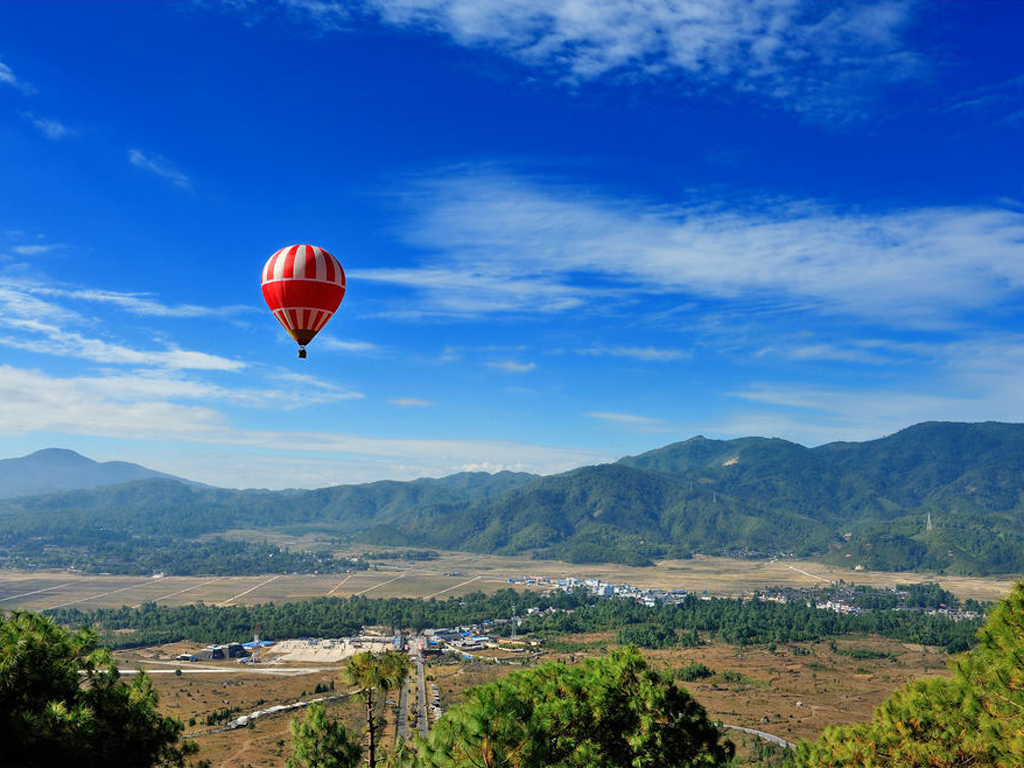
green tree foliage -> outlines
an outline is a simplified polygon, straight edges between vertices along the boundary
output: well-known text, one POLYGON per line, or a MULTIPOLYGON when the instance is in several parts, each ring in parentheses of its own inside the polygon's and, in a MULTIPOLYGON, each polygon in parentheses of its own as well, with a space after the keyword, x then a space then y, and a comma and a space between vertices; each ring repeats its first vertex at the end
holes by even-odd
POLYGON ((183 724, 156 712, 157 695, 148 676, 139 673, 129 685, 122 681, 108 651, 97 650, 95 633, 86 629, 72 634, 55 624, 51 619, 27 612, 17 612, 6 618, 0 616, 0 747, 4 766, 37 766, 84 765, 138 768, 160 765, 184 765, 186 757, 196 751, 193 743, 178 744, 183 724))
POLYGON ((828 728, 817 742, 800 744, 796 760, 799 768, 846 768, 852 766, 899 768, 1005 768, 1024 766, 1024 582, 1016 584, 1009 597, 995 609, 979 633, 977 647, 953 660, 954 677, 917 680, 894 694, 876 711, 871 723, 828 728))
MULTIPOLYGON (((388 691, 396 689, 403 684, 411 669, 411 664, 407 655, 398 651, 387 651, 381 654, 375 654, 368 651, 351 656, 345 665, 345 675, 349 682, 360 687, 365 706, 367 723, 367 768, 374 768, 377 764, 377 751, 378 738, 384 724, 383 719, 377 711, 377 706, 385 698, 388 691)), ((404 714, 396 712, 396 718, 404 714)))
POLYGON ((673 647, 677 644, 677 638, 675 632, 670 628, 654 623, 646 623, 642 624, 629 624, 618 630, 616 640, 621 645, 634 645, 648 649, 661 649, 673 647))
MULTIPOLYGON (((214 574, 221 575, 241 575, 271 572, 334 572, 368 567, 366 563, 335 559, 329 552, 293 551, 265 543, 260 544, 215 538, 199 541, 168 535, 159 536, 93 526, 82 520, 78 525, 47 527, 45 531, 27 535, 12 527, 0 533, 0 566, 20 568, 65 568, 73 565, 79 571, 95 573, 148 574, 159 572, 175 575, 214 574)), ((36 521, 30 530, 37 530, 41 525, 36 521)))
POLYGON ((692 682, 714 676, 716 672, 702 663, 694 661, 676 670, 675 677, 684 682, 692 682))
MULTIPOLYGON (((47 612, 62 624, 73 626, 95 625, 110 631, 132 629, 136 631, 106 637, 111 646, 171 642, 186 639, 199 642, 243 641, 251 637, 252 627, 259 624, 265 637, 335 637, 357 633, 361 626, 388 626, 416 630, 432 627, 467 625, 510 615, 514 604, 521 612, 534 607, 541 610, 523 620, 522 630, 553 637, 570 633, 615 630, 631 625, 657 625, 662 633, 676 632, 676 645, 695 646, 697 633, 739 645, 809 641, 852 633, 866 633, 933 646, 940 646, 954 654, 971 646, 979 622, 906 611, 878 611, 861 614, 839 614, 792 602, 785 604, 747 600, 688 598, 680 604, 649 607, 631 600, 601 599, 581 593, 542 595, 536 592, 505 589, 489 595, 477 592, 439 602, 405 598, 372 599, 360 596, 345 599, 325 598, 282 604, 219 607, 199 604, 174 607, 147 603, 137 608, 96 609, 85 612, 72 607, 47 612)), ((639 639, 626 637, 623 641, 637 643, 639 639)))
POLYGON ((605 658, 589 660, 574 667, 549 662, 533 670, 512 674, 492 683, 470 689, 464 703, 446 712, 420 747, 417 766, 498 768, 612 768, 631 766, 672 766, 676 768, 724 765, 732 756, 732 742, 722 741, 716 727, 709 721, 703 708, 673 682, 649 667, 637 648, 618 649, 605 658))
POLYGON ((307 708, 305 719, 293 718, 290 725, 292 754, 287 763, 288 768, 354 768, 359 764, 362 753, 362 749, 341 723, 328 718, 325 707, 322 703, 314 703, 307 708))

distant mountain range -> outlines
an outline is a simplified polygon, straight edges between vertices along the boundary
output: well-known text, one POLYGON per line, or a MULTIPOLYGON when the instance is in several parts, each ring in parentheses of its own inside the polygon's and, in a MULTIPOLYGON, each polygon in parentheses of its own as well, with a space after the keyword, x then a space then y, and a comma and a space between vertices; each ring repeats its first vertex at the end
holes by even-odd
POLYGON ((370 544, 449 548, 591 562, 646 563, 656 559, 702 553, 741 556, 797 555, 818 557, 837 564, 896 570, 917 568, 968 573, 1024 572, 1024 424, 931 422, 912 426, 886 438, 860 443, 841 442, 810 448, 783 440, 754 437, 723 441, 697 437, 612 463, 544 477, 520 473, 464 473, 444 478, 331 487, 312 491, 235 491, 190 485, 166 477, 0 502, 0 519, 10 531, 5 540, 61 534, 103 526, 140 535, 194 536, 239 527, 328 532, 370 544))
POLYGON ((51 448, 38 451, 24 457, 0 460, 0 499, 57 492, 67 490, 87 489, 152 478, 162 478, 185 481, 170 475, 145 468, 139 465, 120 461, 97 462, 66 449, 51 448))

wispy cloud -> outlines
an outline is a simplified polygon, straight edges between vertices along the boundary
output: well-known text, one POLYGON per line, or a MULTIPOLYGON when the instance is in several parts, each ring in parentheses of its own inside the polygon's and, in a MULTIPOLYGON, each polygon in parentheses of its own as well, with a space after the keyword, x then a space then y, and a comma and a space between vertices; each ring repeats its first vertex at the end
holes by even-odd
POLYGON ((419 295, 422 311, 483 315, 505 312, 558 312, 585 306, 596 308, 656 295, 742 302, 857 317, 888 325, 934 327, 955 322, 962 314, 1016 299, 1024 289, 1024 211, 993 207, 923 207, 882 211, 846 210, 814 201, 760 202, 728 207, 711 205, 673 206, 598 195, 564 186, 485 172, 444 177, 426 185, 411 223, 402 230, 409 243, 432 254, 418 269, 361 271, 361 278, 402 284, 419 295))
MULTIPOLYGON (((928 354, 928 346, 923 344, 914 345, 879 339, 851 339, 840 342, 822 342, 803 338, 801 339, 782 339, 756 350, 755 357, 776 357, 796 361, 811 361, 849 363, 873 366, 891 365, 912 360, 920 362, 922 356, 928 354)), ((930 350, 934 352, 934 345, 930 350)))
POLYGON ((678 349, 666 349, 650 347, 603 347, 597 346, 579 350, 580 354, 592 356, 607 356, 632 358, 647 362, 663 362, 683 359, 692 356, 687 351, 678 349))
POLYGON ((128 149, 128 156, 129 162, 136 167, 159 176, 169 181, 176 186, 183 189, 191 189, 191 184, 189 177, 172 166, 168 160, 159 154, 148 156, 139 149, 128 149))
POLYGON ((243 362, 197 351, 184 350, 174 347, 156 350, 139 350, 114 341, 89 337, 76 330, 68 330, 67 325, 88 324, 87 319, 73 309, 48 300, 57 291, 53 289, 26 290, 26 284, 4 281, 0 281, 0 345, 50 355, 83 359, 98 363, 140 366, 154 366, 167 369, 183 369, 233 371, 245 367, 243 362))
POLYGON ((1 61, 0 62, 0 83, 1 83, 17 87, 19 82, 10 66, 1 61))
POLYGON ((0 335, 0 345, 54 356, 78 358, 104 364, 138 365, 180 369, 234 371, 246 367, 243 362, 203 352, 178 349, 173 347, 161 350, 139 350, 120 344, 85 336, 76 332, 63 330, 53 325, 31 321, 9 321, 2 324, 16 331, 17 335, 0 335), (35 338, 29 338, 25 333, 40 334, 35 338))
POLYGON ((389 399, 386 401, 401 408, 420 407, 427 407, 435 405, 433 402, 415 398, 398 398, 396 399, 389 399))
POLYGON ((381 348, 376 344, 370 342, 349 340, 343 340, 328 335, 328 336, 317 336, 317 346, 329 350, 339 351, 357 354, 374 354, 380 352, 381 348))
POLYGON ((172 471, 191 479, 239 487, 318 487, 345 482, 359 482, 387 477, 397 479, 444 475, 473 469, 526 471, 547 474, 616 458, 607 452, 502 441, 446 439, 403 439, 328 432, 252 430, 234 428, 216 408, 173 402, 173 398, 200 394, 195 385, 187 382, 162 382, 158 377, 113 379, 60 377, 0 364, 0 435, 21 435, 33 432, 129 439, 137 456, 152 441, 166 441, 183 447, 172 471), (229 447, 232 458, 226 458, 220 447, 229 447))
POLYGON ((625 428, 629 431, 647 433, 660 433, 672 431, 662 420, 645 416, 618 412, 597 411, 582 413, 584 417, 613 423, 625 428))
POLYGON ((435 362, 442 363, 447 363, 456 362, 463 359, 465 352, 462 348, 450 346, 446 346, 438 357, 437 357, 435 362))
POLYGON ((660 421, 653 418, 632 414, 613 412, 591 412, 582 414, 589 418, 633 424, 656 424, 660 421))
POLYGON ((23 114, 26 119, 30 120, 33 125, 42 135, 51 140, 56 141, 66 138, 74 134, 69 128, 62 123, 54 119, 43 118, 35 116, 32 112, 24 112, 23 114))
MULTIPOLYGON (((211 307, 187 304, 171 305, 162 303, 148 293, 128 293, 88 288, 57 287, 36 282, 17 282, 0 280, 0 287, 19 291, 36 296, 111 305, 129 313, 140 316, 173 318, 226 317, 238 314, 256 312, 252 306, 244 305, 234 305, 219 307, 211 307)), ((44 248, 48 250, 60 246, 22 246, 13 248, 16 252, 33 254, 44 252, 33 249, 44 248)))
POLYGON ((727 410, 729 415, 717 421, 689 425, 693 431, 725 437, 752 435, 778 436, 810 445, 837 440, 861 440, 877 438, 918 422, 934 420, 1024 422, 1024 404, 1019 397, 1020 383, 1024 378, 1024 338, 1019 333, 977 333, 969 339, 940 342, 896 342, 885 340, 863 340, 863 346, 889 359, 884 375, 871 379, 861 375, 855 383, 841 385, 802 381, 758 383, 726 393, 752 407, 727 410), (892 362, 913 362, 897 370, 892 362))
POLYGON ((532 362, 524 363, 511 360, 505 360, 501 361, 488 361, 484 364, 490 368, 510 373, 525 373, 530 372, 536 369, 536 364, 532 362))
POLYGON ((213 408, 198 406, 185 406, 148 398, 126 401, 117 389, 100 391, 82 379, 51 377, 37 370, 26 370, 0 364, 0 432, 9 435, 25 434, 35 431, 55 431, 76 434, 116 437, 148 437, 158 439, 179 436, 183 433, 212 437, 226 425, 219 413, 213 408))
POLYGON ((65 247, 61 244, 35 244, 31 245, 17 245, 11 249, 16 253, 25 256, 33 256, 45 254, 53 250, 65 247))
POLYGON ((294 377, 303 386, 301 398, 295 397, 294 390, 280 385, 291 381, 287 375, 270 376, 273 386, 223 386, 177 372, 137 370, 129 373, 109 372, 102 376, 83 376, 76 379, 79 385, 110 401, 138 402, 160 400, 173 402, 220 403, 259 409, 273 409, 277 411, 297 410, 310 405, 363 399, 364 395, 340 386, 314 380, 310 377, 294 377))
POLYGON ((315 376, 288 372, 279 372, 272 376, 272 380, 284 382, 293 387, 297 385, 301 387, 302 395, 301 399, 294 396, 294 389, 264 391, 259 393, 259 398, 265 398, 268 404, 273 403, 285 410, 291 410, 312 404, 364 399, 365 395, 346 386, 342 386, 315 376))
POLYGON ((353 17, 371 17, 383 24, 446 38, 458 46, 489 49, 531 68, 547 71, 571 84, 618 76, 681 80, 684 87, 701 88, 709 85, 732 89, 793 110, 839 118, 850 115, 849 106, 885 83, 916 77, 924 68, 921 56, 903 39, 916 11, 915 4, 902 2, 800 3, 757 0, 743 2, 648 0, 549 0, 540 3, 533 0, 435 0, 374 0, 360 5, 322 0, 287 4, 291 11, 324 33, 351 29, 353 17))
POLYGON ((975 112, 990 116, 994 113, 1002 113, 994 118, 1005 122, 1013 123, 1024 117, 1024 108, 1020 105, 1024 95, 1024 73, 1014 77, 992 84, 961 93, 953 100, 949 107, 949 111, 975 112))
POLYGON ((593 291, 540 277, 519 277, 505 273, 489 275, 485 269, 475 269, 470 265, 462 265, 456 268, 437 266, 420 269, 375 269, 353 270, 350 275, 352 279, 387 283, 413 289, 432 297, 429 306, 418 307, 415 311, 404 310, 405 317, 414 318, 422 314, 467 317, 494 312, 528 312, 554 313, 573 309, 582 306, 593 291))

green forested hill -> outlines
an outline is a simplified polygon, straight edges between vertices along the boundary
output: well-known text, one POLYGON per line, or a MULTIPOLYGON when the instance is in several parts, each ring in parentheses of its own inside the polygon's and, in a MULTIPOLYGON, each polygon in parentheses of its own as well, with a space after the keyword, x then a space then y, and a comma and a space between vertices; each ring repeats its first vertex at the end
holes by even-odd
POLYGON ((931 422, 914 426, 882 439, 859 443, 834 443, 810 449, 784 440, 750 437, 725 442, 698 437, 615 462, 545 477, 516 473, 466 473, 436 480, 390 481, 306 491, 236 491, 190 486, 163 479, 0 502, 0 554, 17 550, 23 541, 96 536, 105 530, 133 536, 190 536, 242 527, 329 531, 372 544, 404 544, 535 555, 584 562, 609 561, 636 563, 697 552, 743 555, 810 554, 841 564, 890 569, 922 568, 977 573, 1024 571, 1024 425, 992 423, 972 424, 931 422))

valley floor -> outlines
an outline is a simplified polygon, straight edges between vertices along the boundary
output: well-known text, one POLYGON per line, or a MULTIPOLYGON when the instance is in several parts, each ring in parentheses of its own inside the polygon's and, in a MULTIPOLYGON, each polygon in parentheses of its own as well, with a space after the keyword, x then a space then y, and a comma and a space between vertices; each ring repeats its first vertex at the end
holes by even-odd
POLYGON ((838 580, 879 587, 903 583, 936 582, 959 597, 991 602, 1007 596, 1016 576, 970 577, 911 572, 854 571, 805 560, 751 560, 697 556, 688 560, 665 561, 643 568, 609 564, 586 565, 459 552, 445 552, 440 559, 421 564, 404 563, 348 574, 268 574, 253 576, 171 576, 162 578, 84 574, 71 571, 32 571, 0 570, 0 609, 90 608, 136 606, 148 601, 172 606, 200 602, 223 605, 294 601, 326 596, 445 598, 476 591, 490 592, 509 586, 509 579, 591 577, 615 584, 628 583, 642 588, 680 589, 719 596, 743 596, 767 586, 808 586, 838 580))

